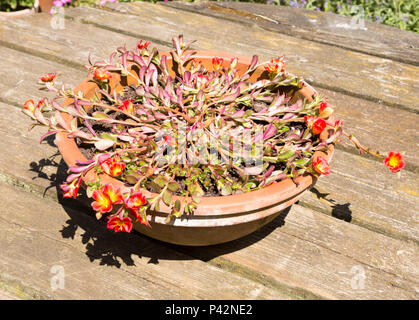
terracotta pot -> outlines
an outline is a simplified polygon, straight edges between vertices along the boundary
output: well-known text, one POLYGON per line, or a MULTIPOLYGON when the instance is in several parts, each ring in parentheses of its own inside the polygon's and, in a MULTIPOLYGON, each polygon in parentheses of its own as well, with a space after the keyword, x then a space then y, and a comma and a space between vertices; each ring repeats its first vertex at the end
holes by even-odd
POLYGON ((49 12, 53 5, 53 1, 55 0, 38 0, 38 7, 41 12, 49 12))
MULTIPOLYGON (((134 223, 134 229, 146 235, 159 240, 176 244, 197 246, 217 244, 233 240, 250 234, 271 221, 280 214, 280 212, 299 200, 305 191, 315 184, 317 177, 310 175, 304 175, 295 179, 296 183, 289 179, 283 180, 256 191, 242 194, 214 197, 204 197, 199 204, 194 214, 173 220, 168 225, 164 221, 170 209, 162 204, 159 212, 149 212, 148 218, 151 225, 150 229, 138 223, 134 223)), ((65 133, 56 134, 56 143, 66 163, 70 166, 74 166, 77 160, 86 160, 73 139, 69 139, 65 133)), ((222 57, 228 62, 234 55, 218 52, 198 52, 195 56, 195 60, 200 60, 209 70, 212 65, 213 56, 222 57)), ((92 97, 97 85, 89 77, 76 87, 75 92, 82 91, 86 97, 92 97)), ((121 79, 120 74, 114 73, 110 83, 110 87, 116 87, 117 92, 125 85, 133 83, 131 77, 121 79)), ((305 97, 311 101, 315 90, 307 84, 302 89, 293 94, 293 100, 305 97)), ((128 187, 124 183, 103 174, 104 183, 112 183, 124 190, 128 187)), ((251 58, 239 57, 237 66, 240 72, 244 72, 251 58)), ((316 152, 313 157, 321 155, 329 161, 332 156, 334 148, 331 144, 326 153, 316 152)), ((253 81, 266 75, 262 67, 253 73, 250 80, 253 81)), ((93 181, 95 175, 91 172, 85 176, 85 181, 93 181)), ((130 64, 131 71, 135 72, 139 70, 135 64, 130 64)), ((168 63, 171 67, 171 56, 165 52, 168 57, 168 63)), ((146 196, 152 194, 144 189, 143 192, 146 196)), ((73 100, 67 99, 63 104, 69 104, 73 100)), ((323 134, 328 134, 326 129, 323 134)), ((67 117, 68 121, 72 118, 67 117)))
POLYGON ((34 9, 24 9, 22 10, 7 12, 0 11, 0 18, 8 18, 6 19, 18 18, 32 14, 35 12, 34 9))

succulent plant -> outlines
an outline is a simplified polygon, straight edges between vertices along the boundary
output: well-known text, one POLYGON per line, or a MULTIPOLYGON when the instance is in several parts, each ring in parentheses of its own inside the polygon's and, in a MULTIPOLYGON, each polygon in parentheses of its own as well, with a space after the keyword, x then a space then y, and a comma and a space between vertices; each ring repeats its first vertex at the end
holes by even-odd
MULTIPOLYGON (((99 219, 105 214, 108 218, 108 228, 118 231, 131 231, 133 218, 148 226, 147 210, 158 210, 162 204, 172 208, 168 220, 193 213, 203 196, 223 196, 257 190, 277 181, 306 174, 330 174, 329 163, 323 157, 311 158, 316 151, 324 151, 343 135, 350 139, 360 150, 384 158, 379 152, 374 152, 361 145, 356 138, 343 131, 341 120, 331 121, 332 108, 319 94, 310 99, 293 99, 293 94, 304 86, 304 81, 286 71, 284 56, 261 62, 255 54, 244 72, 238 72, 238 58, 228 61, 214 56, 210 71, 195 58, 190 46, 195 41, 184 41, 183 36, 173 37, 173 48, 168 55, 162 54, 155 48, 149 49, 150 43, 142 40, 132 52, 121 46, 111 55, 108 61, 89 62, 88 68, 97 87, 94 98, 86 98, 82 93, 63 87, 59 88, 53 84, 57 73, 47 73, 39 79, 43 89, 57 93, 55 99, 41 99, 37 106, 32 99, 25 103, 23 111, 35 121, 34 125, 43 125, 49 129, 40 139, 63 131, 91 153, 90 159, 69 168, 66 182, 61 186, 65 197, 76 198, 85 174, 93 170, 98 180, 86 185, 87 195, 95 200, 92 205, 99 219), (110 81, 117 72, 123 77, 131 76, 134 82, 119 92, 111 89, 110 81), (100 174, 107 174, 131 186, 124 192, 110 184, 103 183, 100 174), (249 80, 254 71, 263 69, 265 73, 255 81, 249 80), (59 103, 63 98, 72 99, 70 104, 59 103), (72 117, 71 123, 65 120, 65 115, 72 117), (151 191, 150 196, 144 194, 143 190, 151 191), (327 138, 321 133, 328 130, 327 138), (136 65, 136 73, 131 66, 136 65)), ((400 153, 391 153, 384 161, 395 173, 405 165, 400 153)))

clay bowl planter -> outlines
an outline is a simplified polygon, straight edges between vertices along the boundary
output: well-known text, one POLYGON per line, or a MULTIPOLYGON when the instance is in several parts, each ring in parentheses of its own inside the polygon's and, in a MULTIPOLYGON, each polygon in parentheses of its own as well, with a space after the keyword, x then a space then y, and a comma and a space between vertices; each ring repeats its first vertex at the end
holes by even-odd
MULTIPOLYGON (((137 222, 133 224, 135 229, 141 233, 156 239, 174 244, 198 246, 218 244, 240 238, 253 232, 271 221, 280 214, 280 212, 299 200, 305 191, 315 184, 317 178, 308 174, 295 179, 295 184, 290 178, 274 183, 262 189, 246 193, 226 196, 208 197, 203 197, 193 215, 189 215, 174 219, 169 224, 165 224, 165 219, 170 210, 162 204, 159 212, 149 212, 148 217, 151 228, 146 227, 137 222)), ((56 143, 66 163, 70 166, 76 165, 76 160, 86 160, 73 139, 69 139, 66 134, 62 133, 56 135, 56 143)), ((213 56, 224 58, 224 61, 229 61, 233 56, 225 53, 211 52, 197 52, 194 59, 200 61, 209 70, 212 65, 213 56)), ((110 83, 110 88, 116 88, 117 92, 134 81, 131 77, 122 77, 117 73, 113 73, 110 83)), ((75 92, 82 91, 87 98, 92 97, 97 86, 89 77, 77 86, 75 92)), ((315 90, 306 83, 302 90, 292 93, 293 100, 305 97, 311 101, 315 90)), ((102 183, 112 183, 123 190, 129 187, 122 182, 104 174, 102 183)), ((239 72, 244 72, 251 59, 246 57, 238 57, 239 61, 237 65, 239 72)), ((316 152, 312 157, 322 156, 329 161, 332 156, 334 148, 331 144, 326 153, 316 152)), ((253 74, 250 81, 265 77, 267 73, 260 67, 253 74)), ((93 181, 94 173, 90 171, 85 177, 85 181, 93 181)), ((138 65, 130 64, 131 71, 138 72, 138 65)), ((171 68, 171 56, 167 53, 161 53, 167 55, 169 68, 171 68)), ((147 197, 152 193, 142 189, 143 194, 147 197)), ((328 130, 324 130, 323 134, 328 135, 328 130)), ((68 99, 64 104, 72 102, 68 99)), ((68 122, 72 118, 67 118, 68 122)))
POLYGON ((29 9, 24 9, 16 11, 7 12, 3 11, 0 11, 0 19, 3 18, 9 19, 18 18, 29 15, 34 13, 35 11, 32 7, 32 9, 27 8, 29 9))
POLYGON ((45 12, 49 12, 50 10, 53 6, 53 1, 55 0, 37 0, 39 1, 35 1, 33 8, 30 8, 16 11, 6 12, 0 11, 0 18, 18 18, 32 14, 38 11, 45 12))

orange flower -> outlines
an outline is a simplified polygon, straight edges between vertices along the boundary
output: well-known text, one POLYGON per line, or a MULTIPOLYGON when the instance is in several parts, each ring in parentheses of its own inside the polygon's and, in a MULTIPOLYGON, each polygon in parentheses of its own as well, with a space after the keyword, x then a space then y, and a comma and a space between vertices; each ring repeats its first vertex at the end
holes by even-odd
POLYGON ((24 109, 28 110, 33 113, 35 110, 35 104, 33 100, 31 99, 27 100, 24 104, 24 109))
POLYGON ((114 177, 121 175, 125 167, 125 163, 121 162, 119 162, 120 158, 116 156, 117 157, 109 158, 101 163, 101 168, 108 174, 114 177))
POLYGON ((283 72, 285 68, 285 62, 283 61, 283 57, 282 57, 278 59, 271 59, 270 63, 264 67, 270 73, 276 73, 283 72))
POLYGON ((313 123, 312 130, 313 134, 317 135, 321 133, 326 127, 326 122, 322 119, 318 119, 313 123))
POLYGON ((221 69, 223 66, 224 60, 225 59, 221 58, 214 57, 212 60, 213 67, 216 71, 221 69))
POLYGON ((100 81, 106 81, 111 78, 112 78, 112 76, 110 72, 106 70, 102 69, 95 69, 94 73, 93 71, 93 76, 100 81))
POLYGON ((121 162, 117 162, 117 163, 112 164, 109 169, 109 174, 114 177, 121 175, 125 167, 125 163, 121 162))
POLYGON ((326 123, 325 120, 312 116, 308 115, 304 117, 305 122, 310 129, 311 129, 313 134, 317 135, 321 133, 325 128, 326 127, 326 123))
POLYGON ((383 160, 383 163, 387 166, 389 167, 390 171, 395 173, 403 169, 405 165, 405 163, 403 160, 403 155, 398 152, 396 152, 390 151, 388 157, 383 160))
POLYGON ((142 206, 146 203, 146 200, 144 196, 141 192, 135 192, 130 196, 126 202, 126 207, 136 212, 142 206))
POLYGON ((121 105, 118 108, 123 111, 129 113, 133 113, 134 109, 133 104, 131 99, 126 99, 128 100, 123 101, 121 105))
POLYGON ((96 201, 92 203, 92 208, 96 211, 103 213, 110 212, 112 209, 112 202, 108 195, 104 194, 103 192, 98 190, 94 190, 92 194, 92 196, 96 201))
POLYGON ((325 175, 331 174, 330 173, 330 167, 327 161, 327 160, 320 156, 318 156, 313 162, 312 164, 314 169, 319 173, 325 175))
POLYGON ((43 74, 45 75, 39 78, 42 82, 52 82, 56 76, 58 74, 56 73, 45 73, 47 74, 43 74))
POLYGON ((114 204, 119 204, 123 203, 123 197, 121 192, 120 189, 115 187, 111 184, 107 184, 102 187, 101 192, 109 198, 113 205, 114 204))
POLYGON ((132 225, 131 219, 129 217, 125 217, 121 219, 119 216, 114 216, 108 220, 107 227, 108 229, 113 230, 116 232, 124 231, 125 232, 131 232, 133 226, 132 225))
POLYGON ((144 40, 140 40, 137 44, 137 48, 140 50, 144 49, 148 49, 147 48, 151 43, 150 41, 146 41, 143 43, 144 40))

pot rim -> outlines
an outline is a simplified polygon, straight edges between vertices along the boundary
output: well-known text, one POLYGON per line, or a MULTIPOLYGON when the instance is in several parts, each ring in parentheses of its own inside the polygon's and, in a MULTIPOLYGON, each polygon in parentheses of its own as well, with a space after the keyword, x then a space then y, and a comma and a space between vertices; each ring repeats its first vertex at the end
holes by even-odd
MULTIPOLYGON (((218 196, 202 197, 193 215, 196 216, 221 216, 251 213, 262 208, 269 207, 282 202, 286 202, 291 199, 299 195, 307 189, 314 185, 319 175, 306 174, 293 179, 289 178, 276 182, 257 190, 245 193, 223 196, 218 196)), ((77 161, 82 161, 87 160, 81 152, 73 138, 67 138, 67 133, 60 132, 56 134, 55 142, 59 150, 68 166, 74 166, 77 161)), ((247 57, 234 55, 229 53, 212 51, 202 51, 196 50, 193 59, 212 59, 213 57, 230 58, 238 57, 238 64, 250 64, 251 58, 247 57)), ((82 91, 85 93, 97 87, 92 80, 92 75, 82 81, 74 90, 75 92, 82 91)), ((124 191, 130 188, 121 181, 102 173, 101 179, 105 184, 110 183, 124 191)), ((316 151, 311 158, 314 160, 319 156, 324 157, 327 161, 331 160, 334 150, 334 145, 330 144, 326 152, 316 151)), ((310 85, 303 81, 304 85, 303 88, 297 91, 308 99, 312 101, 312 96, 317 93, 310 85)), ((84 177, 84 182, 94 181, 95 175, 91 170, 84 177)), ((159 211, 166 214, 171 211, 169 207, 162 203, 159 211)), ((141 188, 140 191, 147 197, 157 195, 141 188)), ((166 52, 161 52, 160 55, 168 55, 168 59, 172 57, 166 52)), ((71 99, 64 100, 64 105, 71 103, 71 99)), ((185 198, 180 196, 174 196, 173 200, 185 198)), ((72 119, 66 115, 66 122, 72 119)), ((327 135, 327 130, 324 130, 322 134, 327 135)))
POLYGON ((0 11, 0 18, 17 18, 29 15, 35 13, 35 12, 34 8, 25 8, 27 9, 23 9, 16 11, 12 11, 8 12, 4 11, 0 11))

